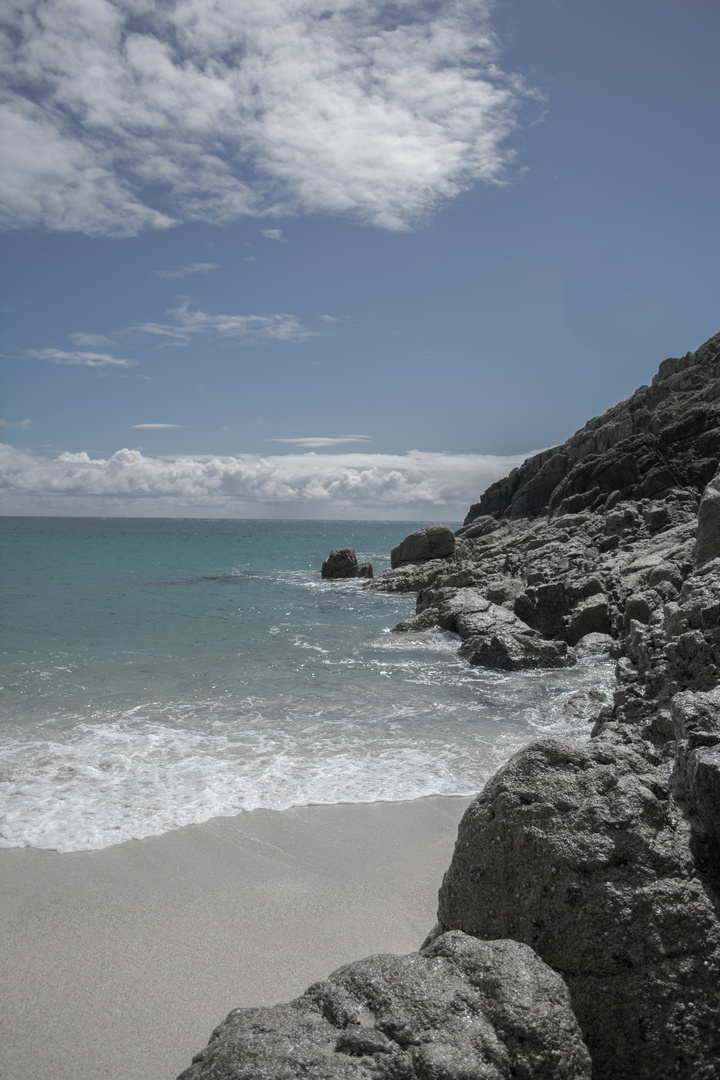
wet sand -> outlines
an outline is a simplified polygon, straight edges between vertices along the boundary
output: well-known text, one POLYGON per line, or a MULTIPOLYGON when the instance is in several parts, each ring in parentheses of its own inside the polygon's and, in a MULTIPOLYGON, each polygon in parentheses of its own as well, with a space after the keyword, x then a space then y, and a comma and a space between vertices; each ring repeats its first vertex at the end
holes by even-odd
POLYGON ((467 799, 429 798, 410 802, 299 808, 283 812, 257 811, 94 852, 67 854, 31 849, 0 850, 0 903, 3 916, 0 956, 0 1075, 7 1080, 173 1080, 232 1007, 287 1001, 342 964, 376 952, 412 952, 434 923, 438 891, 467 799))

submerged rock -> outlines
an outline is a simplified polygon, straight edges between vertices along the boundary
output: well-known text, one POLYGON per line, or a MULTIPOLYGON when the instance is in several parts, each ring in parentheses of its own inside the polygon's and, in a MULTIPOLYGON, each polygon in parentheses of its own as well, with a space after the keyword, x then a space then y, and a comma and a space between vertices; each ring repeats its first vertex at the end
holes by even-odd
POLYGON ((590 1080, 590 1059, 571 1010, 565 983, 528 948, 514 941, 482 942, 458 932, 441 936, 421 952, 407 956, 379 955, 343 967, 290 1003, 269 1008, 237 1009, 230 1013, 179 1080, 333 1080, 566 1080, 590 1080))

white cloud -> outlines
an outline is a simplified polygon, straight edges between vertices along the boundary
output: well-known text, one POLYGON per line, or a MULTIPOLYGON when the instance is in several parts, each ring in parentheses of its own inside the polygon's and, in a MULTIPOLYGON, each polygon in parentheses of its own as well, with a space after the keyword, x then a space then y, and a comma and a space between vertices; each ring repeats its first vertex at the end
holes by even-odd
POLYGON ((4 513, 129 515, 152 516, 297 517, 335 519, 368 518, 403 520, 460 520, 485 487, 522 462, 525 456, 455 455, 413 451, 400 455, 366 453, 208 456, 146 456, 137 450, 121 449, 107 459, 91 459, 86 452, 64 453, 52 460, 6 445, 0 445, 0 481, 4 494, 4 513))
POLYGON ((169 429, 182 428, 184 425, 165 423, 144 423, 142 424, 131 425, 131 429, 169 429))
POLYGON ((218 264, 210 263, 193 263, 175 270, 157 270, 153 272, 155 276, 170 278, 183 278, 191 274, 206 274, 213 270, 218 268, 218 264))
POLYGON ((109 354, 79 351, 68 351, 51 348, 26 350, 29 355, 37 359, 43 359, 55 364, 72 365, 78 365, 93 368, 112 366, 128 367, 137 365, 139 361, 115 357, 109 354))
POLYGON ((321 436, 293 438, 276 438, 268 439, 269 442, 284 443, 288 443, 309 449, 316 448, 323 448, 350 442, 366 442, 370 440, 370 437, 366 435, 346 435, 338 437, 325 437, 321 436))
POLYGON ((19 421, 8 421, 3 418, 0 418, 0 428, 5 429, 28 429, 33 426, 33 421, 27 418, 19 421))
POLYGON ((283 231, 280 229, 269 229, 265 230, 262 230, 262 234, 265 238, 277 241, 284 241, 283 231))
POLYGON ((294 315, 275 313, 267 315, 212 315, 199 310, 191 310, 186 300, 177 308, 171 309, 166 313, 174 319, 173 323, 146 322, 132 329, 169 339, 167 343, 182 345, 188 344, 194 334, 211 334, 228 339, 249 339, 269 338, 290 341, 304 340, 319 334, 299 322, 294 315))
POLYGON ((11 227, 44 227, 119 237, 192 219, 220 223, 244 216, 303 212, 348 213, 389 230, 404 228, 426 215, 439 202, 480 183, 501 181, 509 158, 503 144, 516 125, 517 107, 529 95, 518 78, 505 75, 498 66, 498 48, 490 28, 491 0, 336 0, 329 9, 326 0, 182 0, 161 4, 148 0, 38 0, 9 6, 0 45, 7 90, 0 114, 3 160, 4 221, 11 227))
POLYGON ((66 336, 76 345, 87 348, 116 348, 117 346, 113 340, 103 335, 95 335, 83 333, 73 333, 66 336))

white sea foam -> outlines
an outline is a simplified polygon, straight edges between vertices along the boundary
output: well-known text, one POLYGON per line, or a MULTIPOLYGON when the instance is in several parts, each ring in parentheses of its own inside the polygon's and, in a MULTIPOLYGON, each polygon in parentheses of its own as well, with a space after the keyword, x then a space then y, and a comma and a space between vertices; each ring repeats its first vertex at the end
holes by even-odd
POLYGON ((533 733, 585 734, 586 722, 563 720, 563 706, 577 685, 610 685, 611 667, 597 663, 559 682, 554 694, 548 687, 548 674, 491 677, 492 708, 485 702, 429 702, 428 715, 420 718, 412 706, 394 700, 375 718, 330 705, 305 713, 299 707, 279 725, 262 711, 277 708, 277 702, 247 700, 239 713, 211 701, 198 705, 149 703, 128 709, 120 716, 70 723, 68 717, 44 726, 43 736, 4 738, 0 790, 6 809, 0 829, 0 847, 33 846, 66 852, 100 848, 134 838, 138 839, 220 816, 261 808, 280 810, 296 805, 408 800, 430 795, 471 795, 533 733), (473 723, 473 716, 484 711, 482 728, 473 723))
POLYGON ((66 851, 94 849, 247 810, 317 803, 396 801, 428 795, 472 795, 506 758, 535 733, 556 732, 584 737, 587 723, 563 718, 563 706, 570 692, 588 685, 610 686, 612 664, 586 660, 569 670, 504 674, 472 669, 457 657, 458 637, 443 631, 393 635, 388 628, 413 613, 413 596, 364 591, 362 581, 323 582, 316 568, 331 547, 354 546, 358 552, 387 551, 410 529, 376 523, 353 526, 317 523, 57 521, 20 522, 7 527, 13 566, 32 587, 6 588, 6 652, 2 656, 4 717, 0 732, 0 847, 29 845, 66 851))

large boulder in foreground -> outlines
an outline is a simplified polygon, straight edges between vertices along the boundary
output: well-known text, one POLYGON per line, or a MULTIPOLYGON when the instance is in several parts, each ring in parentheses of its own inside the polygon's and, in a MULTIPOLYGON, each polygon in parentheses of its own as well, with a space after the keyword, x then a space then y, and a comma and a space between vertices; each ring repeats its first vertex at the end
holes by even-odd
POLYGON ((362 577, 367 578, 373 578, 373 570, 371 562, 359 564, 355 550, 350 548, 333 549, 326 560, 322 563, 321 576, 325 579, 341 579, 362 577))
POLYGON ((544 961, 564 976, 583 1035, 592 1055, 594 1080, 710 1080, 716 1078, 720 1052, 720 929, 712 897, 693 860, 691 826, 669 795, 668 780, 673 760, 658 754, 655 762, 627 745, 601 737, 586 743, 560 738, 539 739, 514 756, 489 782, 462 818, 453 860, 441 886, 438 916, 442 929, 459 929, 482 939, 511 938, 529 944, 544 961))
POLYGON ((566 985, 527 946, 511 941, 482 942, 457 932, 440 937, 422 952, 408 956, 380 955, 345 966, 289 1004, 266 1008, 237 1009, 231 1012, 179 1080, 356 1080, 580 1080, 590 1079, 590 1059, 570 1007, 566 985))
POLYGON ((391 551, 391 568, 395 568, 408 563, 426 562, 432 559, 451 557, 455 551, 455 534, 449 526, 442 524, 434 524, 413 532, 391 551))

